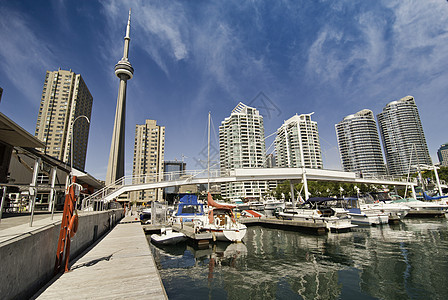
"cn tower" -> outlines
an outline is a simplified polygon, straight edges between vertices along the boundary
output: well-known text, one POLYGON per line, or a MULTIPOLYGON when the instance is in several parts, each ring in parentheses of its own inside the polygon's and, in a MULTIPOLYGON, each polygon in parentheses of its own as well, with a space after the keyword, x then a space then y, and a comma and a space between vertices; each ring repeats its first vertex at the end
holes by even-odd
POLYGON ((116 110, 113 134, 111 143, 109 160, 106 177, 106 186, 112 184, 117 180, 124 176, 124 162, 125 134, 125 124, 126 102, 126 96, 127 80, 132 79, 134 70, 128 59, 130 39, 130 24, 131 10, 129 10, 129 16, 126 31, 126 35, 124 38, 124 51, 122 59, 115 65, 115 74, 120 80, 118 93, 116 110))

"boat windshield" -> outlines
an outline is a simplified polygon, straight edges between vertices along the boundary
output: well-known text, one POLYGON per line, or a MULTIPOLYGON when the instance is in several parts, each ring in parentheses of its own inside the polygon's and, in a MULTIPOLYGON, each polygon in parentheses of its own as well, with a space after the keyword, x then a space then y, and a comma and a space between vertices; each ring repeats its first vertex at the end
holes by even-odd
POLYGON ((182 208, 181 213, 184 214, 203 214, 202 205, 183 205, 182 208))

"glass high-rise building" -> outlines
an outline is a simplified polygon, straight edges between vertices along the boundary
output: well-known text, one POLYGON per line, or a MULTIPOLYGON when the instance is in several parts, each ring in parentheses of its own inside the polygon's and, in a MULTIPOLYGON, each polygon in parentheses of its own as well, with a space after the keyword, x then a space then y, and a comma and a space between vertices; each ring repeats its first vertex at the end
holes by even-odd
MULTIPOLYGON (((237 168, 264 168, 266 159, 263 118, 257 109, 248 106, 240 102, 232 111, 231 115, 221 122, 219 129, 220 157, 220 165, 221 173, 237 168)), ((221 185, 221 192, 223 197, 228 199, 237 198, 257 198, 265 194, 268 190, 268 185, 266 181, 251 181, 247 182, 228 183, 221 185)))
POLYGON ((367 174, 386 175, 386 169, 383 158, 378 131, 373 112, 367 109, 365 109, 353 114, 345 117, 342 121, 335 125, 340 156, 344 171, 351 172, 357 172, 367 174))
POLYGON ((414 97, 408 96, 389 103, 384 107, 382 112, 377 115, 380 132, 383 144, 388 171, 392 175, 406 175, 411 167, 411 171, 415 171, 418 164, 423 165, 432 165, 423 129, 414 97))
MULTIPOLYGON (((134 154, 133 165, 133 184, 144 183, 158 182, 163 180, 164 153, 165 139, 165 127, 157 125, 156 120, 146 120, 144 125, 136 125, 135 134, 134 154)), ((162 201, 163 197, 163 189, 154 189, 152 190, 144 190, 131 193, 131 201, 139 203, 145 203, 151 201, 162 201)))
POLYGON ((277 131, 277 135, 275 141, 275 146, 277 157, 277 167, 282 167, 297 168, 301 167, 318 169, 322 169, 323 165, 318 131, 317 122, 311 120, 312 113, 309 114, 296 115, 284 122, 284 123, 277 131))
POLYGON ((87 147, 90 125, 85 118, 79 118, 74 124, 73 133, 71 131, 71 124, 77 117, 83 115, 90 119, 93 101, 93 98, 90 92, 80 74, 76 74, 70 70, 68 71, 59 69, 58 71, 47 71, 46 74, 37 121, 35 133, 36 137, 45 143, 44 153, 70 164, 71 160, 71 133, 73 136, 73 166, 80 170, 84 170, 85 166, 87 147))
POLYGON ((440 165, 446 167, 448 166, 448 143, 441 145, 437 152, 440 165))

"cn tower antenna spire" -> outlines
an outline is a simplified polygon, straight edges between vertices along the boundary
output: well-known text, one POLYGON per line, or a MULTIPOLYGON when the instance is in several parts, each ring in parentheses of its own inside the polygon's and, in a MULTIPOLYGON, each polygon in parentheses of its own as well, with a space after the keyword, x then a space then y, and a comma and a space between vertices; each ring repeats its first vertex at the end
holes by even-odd
POLYGON ((129 9, 129 14, 127 26, 126 31, 126 36, 124 37, 125 41, 123 57, 122 60, 128 60, 129 51, 130 35, 130 29, 131 13, 131 9, 129 9))
POLYGON ((115 66, 115 75, 120 79, 115 118, 108 165, 106 177, 106 186, 114 183, 119 179, 123 177, 125 168, 124 164, 125 132, 125 122, 126 98, 127 80, 132 79, 134 70, 128 59, 130 40, 130 26, 131 8, 130 10, 126 30, 126 34, 124 38, 124 48, 123 57, 115 66))

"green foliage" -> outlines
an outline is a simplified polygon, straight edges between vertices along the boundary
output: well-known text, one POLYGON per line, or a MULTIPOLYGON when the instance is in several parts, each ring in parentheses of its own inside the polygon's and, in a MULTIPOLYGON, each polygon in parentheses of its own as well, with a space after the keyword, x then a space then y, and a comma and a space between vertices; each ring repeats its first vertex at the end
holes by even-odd
MULTIPOLYGON (((340 182, 314 181, 308 181, 308 191, 311 197, 328 197, 357 196, 357 188, 359 189, 359 193, 363 194, 369 192, 377 190, 375 186, 371 185, 340 182)), ((272 191, 271 194, 278 199, 282 199, 282 193, 286 200, 291 200, 290 192, 291 193, 290 183, 289 179, 278 184, 276 190, 272 191)), ((304 192, 302 188, 303 183, 294 184, 294 191, 295 199, 297 199, 301 190, 302 199, 304 196, 304 192)))

